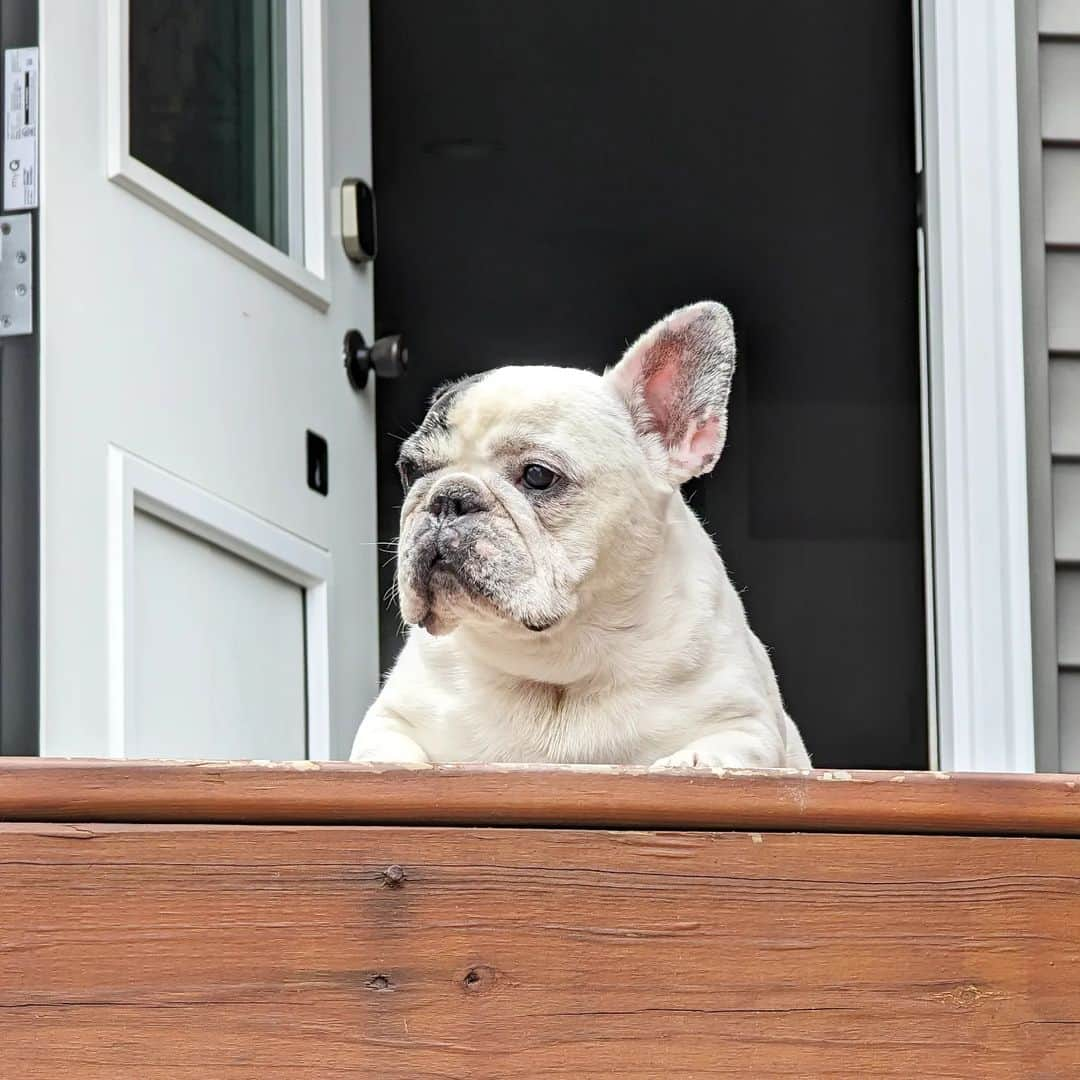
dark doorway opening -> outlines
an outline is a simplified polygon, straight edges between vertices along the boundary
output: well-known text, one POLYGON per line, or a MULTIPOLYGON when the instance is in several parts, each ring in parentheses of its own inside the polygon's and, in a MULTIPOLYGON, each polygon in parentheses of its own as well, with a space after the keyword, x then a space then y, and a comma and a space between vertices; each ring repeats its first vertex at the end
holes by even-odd
MULTIPOLYGON (((911 8, 907 0, 674 0, 561 0, 509 4, 491 0, 372 0, 375 187, 379 203, 380 252, 376 275, 376 331, 406 333, 414 363, 406 379, 378 385, 380 538, 395 538, 400 492, 394 466, 399 439, 421 418, 430 389, 446 378, 508 364, 553 363, 601 369, 616 360, 626 343, 668 309, 706 297, 724 301, 734 314, 740 353, 727 446, 714 474, 688 491, 744 597, 753 627, 771 649, 784 695, 817 763, 829 766, 926 768, 928 750, 919 377, 911 8)), ((388 605, 381 618, 382 665, 388 669, 399 646, 397 613, 388 605)), ((384 593, 392 579, 392 561, 383 568, 384 593)))

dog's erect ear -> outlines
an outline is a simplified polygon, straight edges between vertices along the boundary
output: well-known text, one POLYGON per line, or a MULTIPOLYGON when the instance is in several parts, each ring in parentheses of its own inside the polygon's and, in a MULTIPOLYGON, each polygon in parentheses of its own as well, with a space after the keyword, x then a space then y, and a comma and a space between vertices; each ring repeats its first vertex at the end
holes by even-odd
POLYGON ((702 302, 678 309, 654 325, 629 348, 619 363, 605 375, 627 402, 642 435, 659 436, 667 453, 671 480, 677 484, 712 470, 726 441, 727 405, 735 363, 735 339, 731 315, 721 303, 702 302))

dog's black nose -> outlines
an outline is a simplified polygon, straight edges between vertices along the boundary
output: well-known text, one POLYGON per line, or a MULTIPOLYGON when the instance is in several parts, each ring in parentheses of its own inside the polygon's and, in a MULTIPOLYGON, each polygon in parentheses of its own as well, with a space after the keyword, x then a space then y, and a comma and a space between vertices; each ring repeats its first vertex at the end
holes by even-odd
POLYGON ((443 520, 451 520, 488 509, 487 501, 478 489, 465 485, 447 485, 441 487, 432 494, 428 504, 428 511, 434 516, 443 520))

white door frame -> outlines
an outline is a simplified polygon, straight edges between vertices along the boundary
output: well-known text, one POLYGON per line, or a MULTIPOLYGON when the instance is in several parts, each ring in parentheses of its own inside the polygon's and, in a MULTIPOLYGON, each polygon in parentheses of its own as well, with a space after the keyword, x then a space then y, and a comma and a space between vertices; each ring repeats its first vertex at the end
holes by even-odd
MULTIPOLYGON (((926 472, 928 609, 934 763, 948 769, 1029 770, 1035 768, 1023 356, 1016 50, 1013 0, 912 0, 917 15, 922 134, 920 144, 925 185, 926 355, 926 472)), ((232 242, 230 223, 199 221, 176 196, 141 184, 131 162, 117 159, 118 132, 112 127, 109 166, 111 178, 158 205, 170 201, 172 215, 261 270, 321 307, 327 300, 320 252, 311 250, 324 230, 305 233, 305 266, 232 242)), ((124 85, 118 30, 126 13, 126 0, 109 0, 110 117, 127 114, 115 106, 124 85)), ((307 26, 322 7, 318 0, 301 0, 307 26)), ((308 64, 305 80, 322 89, 308 64)), ((311 122, 304 134, 318 138, 319 127, 311 122)), ((315 157, 305 139, 305 159, 315 157)), ((312 756, 324 756, 312 740, 312 756)))
POLYGON ((922 146, 925 184, 925 239, 929 488, 927 499, 932 535, 927 571, 931 581, 939 767, 953 770, 1034 771, 1035 730, 1031 624, 1021 258, 1015 0, 915 0, 916 15, 921 17, 922 146))

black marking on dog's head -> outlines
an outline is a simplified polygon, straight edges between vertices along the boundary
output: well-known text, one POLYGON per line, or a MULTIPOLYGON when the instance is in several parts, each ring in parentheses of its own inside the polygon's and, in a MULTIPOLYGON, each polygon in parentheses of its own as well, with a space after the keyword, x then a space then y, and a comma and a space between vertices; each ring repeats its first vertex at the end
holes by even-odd
POLYGON ((442 383, 432 394, 428 411, 417 433, 426 433, 436 428, 446 430, 448 426, 448 413, 454 402, 462 392, 481 381, 483 375, 471 375, 442 383))
POLYGON ((438 436, 449 431, 448 415, 451 407, 460 394, 481 380, 483 375, 473 375, 442 383, 432 394, 428 411, 419 427, 402 444, 399 455, 398 466, 404 490, 408 490, 414 479, 439 464, 438 453, 438 436))

